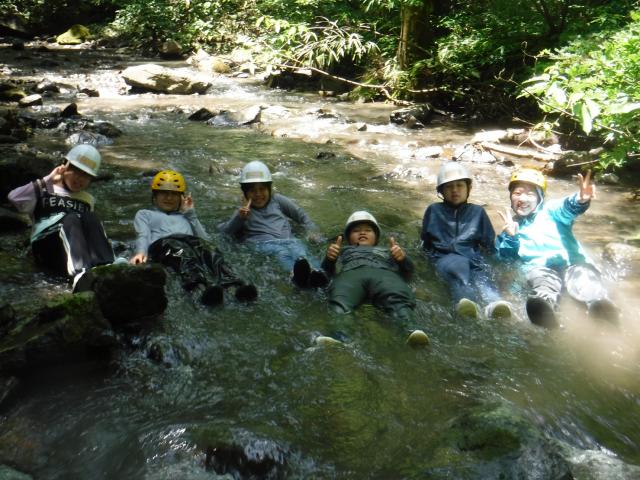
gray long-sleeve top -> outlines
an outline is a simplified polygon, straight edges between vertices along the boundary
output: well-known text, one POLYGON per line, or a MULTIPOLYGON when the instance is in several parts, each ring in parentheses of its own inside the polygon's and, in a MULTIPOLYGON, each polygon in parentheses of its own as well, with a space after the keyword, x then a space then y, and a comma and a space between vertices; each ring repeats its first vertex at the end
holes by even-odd
POLYGON ((246 219, 242 219, 237 211, 230 220, 220 225, 220 231, 244 241, 250 241, 254 242, 294 238, 290 221, 292 220, 299 224, 307 231, 314 231, 319 229, 301 207, 285 196, 275 193, 265 207, 259 209, 251 207, 251 213, 246 219))
POLYGON ((147 254, 149 246, 157 240, 171 235, 178 234, 194 235, 205 240, 210 240, 210 237, 198 219, 194 208, 181 212, 175 212, 167 213, 157 209, 144 209, 137 212, 134 219, 134 227, 137 233, 136 248, 136 253, 142 253, 147 254))

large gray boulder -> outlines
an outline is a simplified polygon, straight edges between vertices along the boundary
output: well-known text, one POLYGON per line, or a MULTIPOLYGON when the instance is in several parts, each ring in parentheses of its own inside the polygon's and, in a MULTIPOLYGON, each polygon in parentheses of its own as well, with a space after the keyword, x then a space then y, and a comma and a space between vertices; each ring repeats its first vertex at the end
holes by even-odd
POLYGON ((162 93, 175 94, 187 94, 204 93, 211 85, 211 83, 198 78, 194 75, 179 70, 166 68, 155 64, 145 64, 127 68, 122 74, 123 78, 128 85, 139 89, 162 93))

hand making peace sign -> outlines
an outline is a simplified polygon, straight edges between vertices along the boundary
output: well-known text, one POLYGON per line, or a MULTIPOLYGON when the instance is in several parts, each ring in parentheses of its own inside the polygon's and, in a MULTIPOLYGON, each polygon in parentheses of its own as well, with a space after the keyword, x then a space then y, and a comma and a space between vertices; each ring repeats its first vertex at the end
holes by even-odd
POLYGON ((579 173, 577 176, 577 183, 580 189, 578 197, 578 203, 587 203, 592 199, 596 199, 596 188, 595 184, 591 183, 591 170, 589 170, 585 176, 579 173))

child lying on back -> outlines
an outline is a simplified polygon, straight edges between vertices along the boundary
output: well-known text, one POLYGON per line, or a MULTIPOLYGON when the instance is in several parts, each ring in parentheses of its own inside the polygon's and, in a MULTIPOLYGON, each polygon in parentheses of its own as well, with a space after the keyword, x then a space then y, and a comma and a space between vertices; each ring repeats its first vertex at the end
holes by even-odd
POLYGON ((235 295, 238 300, 247 301, 257 299, 257 291, 254 285, 248 284, 239 279, 227 264, 218 250, 211 251, 206 242, 211 239, 197 218, 193 200, 190 195, 185 195, 186 185, 184 178, 180 173, 170 170, 163 170, 156 175, 151 183, 153 209, 144 209, 137 212, 134 221, 134 225, 137 235, 136 252, 129 262, 133 264, 143 263, 148 260, 161 263, 178 273, 181 278, 183 287, 189 291, 202 290, 201 299, 202 303, 209 306, 218 305, 223 302, 223 289, 232 286, 236 287, 235 295))

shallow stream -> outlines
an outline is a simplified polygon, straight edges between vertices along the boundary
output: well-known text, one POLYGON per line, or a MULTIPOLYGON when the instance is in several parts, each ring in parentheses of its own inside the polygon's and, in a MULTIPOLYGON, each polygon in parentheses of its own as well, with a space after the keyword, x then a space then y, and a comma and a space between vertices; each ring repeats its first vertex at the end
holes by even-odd
MULTIPOLYGON (((239 273, 257 284, 261 295, 255 305, 239 305, 229 298, 224 308, 206 309, 170 284, 170 304, 158 329, 143 338, 134 338, 109 369, 55 368, 33 373, 27 392, 0 416, 0 449, 31 465, 34 478, 61 479, 134 478, 138 479, 217 478, 204 464, 206 445, 243 440, 275 442, 287 452, 289 478, 442 478, 424 473, 427 466, 447 465, 447 455, 438 448, 453 419, 475 405, 495 402, 513 406, 532 420, 545 435, 565 446, 581 479, 635 478, 624 466, 640 466, 640 306, 637 277, 606 270, 613 298, 624 310, 619 328, 596 323, 568 301, 562 305, 564 329, 549 332, 522 321, 464 320, 452 314, 447 293, 419 252, 419 232, 425 207, 436 200, 434 180, 440 161, 413 159, 416 146, 463 145, 474 133, 459 125, 439 123, 422 131, 408 132, 387 123, 392 106, 328 102, 315 96, 271 91, 229 80, 224 80, 212 95, 187 97, 103 95, 78 101, 79 111, 95 119, 112 122, 126 133, 103 149, 104 171, 112 177, 92 185, 101 217, 120 254, 129 255, 134 237, 132 221, 136 211, 150 205, 149 170, 169 167, 184 173, 201 220, 239 273), (385 236, 392 234, 416 261, 417 319, 431 338, 431 347, 416 351, 404 345, 405 333, 381 313, 368 306, 343 319, 329 316, 323 292, 297 291, 275 262, 257 256, 217 234, 216 225, 229 217, 240 204, 238 173, 243 163, 256 159, 266 162, 275 174, 274 188, 300 203, 328 237, 339 234, 348 215, 359 208, 371 211, 380 221, 385 236), (290 129, 287 137, 266 134, 253 127, 217 127, 190 121, 177 108, 239 108, 254 104, 282 105, 296 114, 281 121, 290 129), (348 334, 348 345, 315 347, 313 337, 338 329, 348 334), (388 174, 398 165, 420 172, 400 179, 388 174), (164 350, 164 362, 153 362, 147 354, 153 344, 164 350), (327 119, 303 113, 320 107, 338 115, 327 119), (351 121, 367 122, 367 132, 350 131, 351 121)), ((597 260, 605 244, 637 236, 640 204, 629 202, 622 188, 603 186, 590 211, 576 223, 575 232, 597 260)), ((485 205, 498 231, 501 227, 497 211, 507 205, 506 185, 512 168, 496 164, 466 164, 475 177, 471 201, 485 205)), ((521 305, 522 293, 513 288, 513 274, 501 267, 497 279, 506 297, 521 305)), ((560 197, 576 189, 569 180, 550 180, 550 197, 560 197)), ((63 150, 59 135, 37 134, 34 146, 63 150)), ((21 301, 9 285, 0 294, 21 301)), ((312 252, 321 257, 326 245, 311 245, 312 252)))

